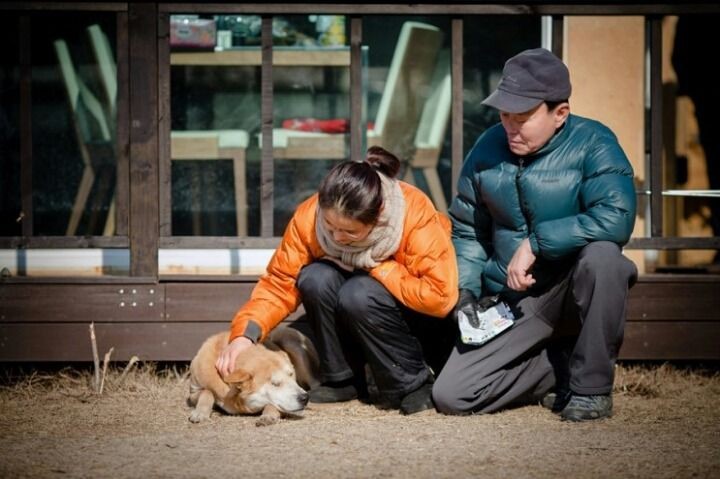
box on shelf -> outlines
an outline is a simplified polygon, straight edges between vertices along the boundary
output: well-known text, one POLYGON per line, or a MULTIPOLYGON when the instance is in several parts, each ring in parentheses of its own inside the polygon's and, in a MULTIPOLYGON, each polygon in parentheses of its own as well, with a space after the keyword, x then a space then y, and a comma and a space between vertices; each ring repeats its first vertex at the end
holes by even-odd
POLYGON ((180 17, 181 18, 171 18, 170 25, 170 46, 176 48, 214 48, 216 41, 216 25, 214 20, 206 19, 196 19, 180 17))

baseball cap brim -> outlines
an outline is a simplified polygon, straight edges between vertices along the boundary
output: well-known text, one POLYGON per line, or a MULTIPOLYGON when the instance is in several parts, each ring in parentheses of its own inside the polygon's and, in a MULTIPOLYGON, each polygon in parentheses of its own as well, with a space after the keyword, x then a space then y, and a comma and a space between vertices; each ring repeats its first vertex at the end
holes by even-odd
POLYGON ((527 97, 514 94, 498 89, 481 102, 483 103, 481 104, 493 107, 503 112, 512 113, 522 113, 530 111, 542 103, 544 100, 542 99, 527 97))

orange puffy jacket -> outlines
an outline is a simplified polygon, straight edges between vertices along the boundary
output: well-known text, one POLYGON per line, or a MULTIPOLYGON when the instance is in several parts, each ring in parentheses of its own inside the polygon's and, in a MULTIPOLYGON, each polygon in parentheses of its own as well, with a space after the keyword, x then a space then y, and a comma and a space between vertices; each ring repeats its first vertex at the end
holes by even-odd
MULTIPOLYGON (((394 255, 369 271, 370 275, 384 285, 393 296, 410 309, 436 317, 445 317, 455 305, 458 297, 458 276, 455 253, 450 237, 450 220, 444 215, 437 212, 431 201, 422 191, 406 183, 400 182, 406 205, 403 234, 398 250, 394 255)), ((244 334, 249 321, 256 323, 261 331, 260 339, 265 338, 268 333, 300 305, 302 299, 296 285, 301 268, 319 259, 325 255, 316 238, 315 226, 318 197, 317 193, 299 205, 286 229, 281 242, 272 257, 265 273, 257 283, 248 302, 244 304, 236 314, 232 322, 229 341, 244 334)))

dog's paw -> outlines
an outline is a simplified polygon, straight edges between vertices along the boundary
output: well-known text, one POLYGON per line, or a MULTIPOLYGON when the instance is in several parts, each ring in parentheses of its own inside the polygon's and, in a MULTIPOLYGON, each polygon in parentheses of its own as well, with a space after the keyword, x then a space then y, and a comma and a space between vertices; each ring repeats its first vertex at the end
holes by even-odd
POLYGON ((279 421, 279 418, 277 417, 266 415, 262 415, 256 420, 255 425, 259 427, 263 426, 267 426, 275 424, 279 421))
POLYGON ((189 417, 189 421, 193 423, 198 423, 203 421, 209 419, 209 414, 205 413, 196 409, 191 412, 191 413, 189 417))

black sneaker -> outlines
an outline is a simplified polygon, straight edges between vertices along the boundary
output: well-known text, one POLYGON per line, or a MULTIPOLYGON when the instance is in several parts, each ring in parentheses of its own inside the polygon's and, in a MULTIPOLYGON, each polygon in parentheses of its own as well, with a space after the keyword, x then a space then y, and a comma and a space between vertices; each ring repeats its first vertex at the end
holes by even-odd
POLYGON ((344 402, 359 398, 358 397, 358 392, 356 388, 350 380, 332 383, 325 383, 309 391, 309 401, 313 403, 324 403, 344 402))
POLYGON ((400 413, 407 415, 417 413, 434 407, 431 394, 432 392, 432 383, 425 383, 419 388, 403 397, 400 403, 400 413))
POLYGON ((612 395, 582 395, 572 394, 569 402, 561 412, 560 415, 563 420, 576 421, 584 421, 604 418, 612 415, 612 395))

